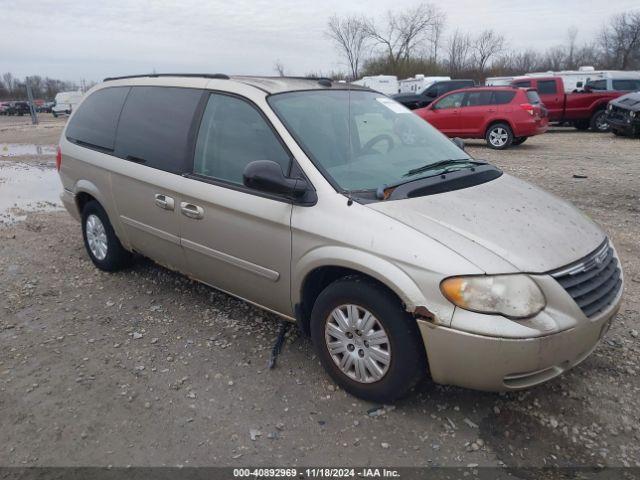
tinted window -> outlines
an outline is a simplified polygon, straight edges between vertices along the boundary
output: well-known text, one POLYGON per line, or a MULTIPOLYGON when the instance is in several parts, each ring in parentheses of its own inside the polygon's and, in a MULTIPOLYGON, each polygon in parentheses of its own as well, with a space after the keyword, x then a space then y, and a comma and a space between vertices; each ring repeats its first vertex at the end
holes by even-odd
POLYGON ((209 98, 198 134, 194 165, 194 173, 238 184, 243 184, 243 172, 248 163, 258 160, 271 160, 280 164, 284 173, 288 175, 290 160, 289 156, 262 115, 249 102, 226 95, 212 94, 209 98))
POLYGON ((465 94, 463 91, 459 93, 454 93, 443 98, 435 105, 434 109, 445 109, 456 108, 461 107, 465 94))
POLYGON ((629 91, 636 90, 640 89, 640 79, 626 79, 624 80, 613 80, 612 85, 614 90, 618 90, 629 91))
POLYGON ((140 162, 148 166, 174 173, 185 172, 188 158, 189 132, 195 111, 202 94, 202 90, 168 87, 132 87, 122 111, 117 134, 116 153, 119 157, 140 162))
POLYGON ((464 106, 472 107, 475 106, 480 106, 487 105, 491 103, 492 91, 486 90, 481 91, 469 92, 465 101, 464 106))
POLYGON ((109 151, 114 149, 116 130, 120 113, 130 87, 113 87, 99 90, 91 94, 81 105, 70 121, 66 131, 67 138, 71 141, 77 141, 109 151))
POLYGON ((522 87, 527 88, 531 87, 531 81, 517 81, 519 82, 515 82, 512 84, 518 87, 522 87))
POLYGON ((515 95, 516 91, 494 91, 493 100, 492 98, 492 103, 497 104, 507 104, 511 102, 515 95))
POLYGON ((541 103, 541 101, 537 91, 533 90, 530 90, 526 92, 526 93, 529 103, 533 104, 537 104, 541 103))
POLYGON ((556 80, 546 80, 542 81, 537 81, 537 88, 538 93, 543 95, 546 94, 554 94, 557 92, 556 85, 556 80))
POLYGON ((606 80, 595 80, 597 81, 592 81, 588 82, 586 86, 594 90, 605 90, 607 89, 606 80))

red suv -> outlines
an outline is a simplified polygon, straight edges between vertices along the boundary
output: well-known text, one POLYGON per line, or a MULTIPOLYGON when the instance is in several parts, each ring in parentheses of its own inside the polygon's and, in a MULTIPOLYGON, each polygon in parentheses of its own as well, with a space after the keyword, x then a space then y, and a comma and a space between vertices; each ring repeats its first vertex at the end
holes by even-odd
POLYGON ((541 102, 537 92, 533 89, 528 89, 509 87, 476 87, 449 92, 437 99, 427 107, 412 111, 450 137, 473 138, 484 138, 491 149, 505 149, 513 145, 521 145, 528 137, 544 133, 548 128, 547 112, 541 102))

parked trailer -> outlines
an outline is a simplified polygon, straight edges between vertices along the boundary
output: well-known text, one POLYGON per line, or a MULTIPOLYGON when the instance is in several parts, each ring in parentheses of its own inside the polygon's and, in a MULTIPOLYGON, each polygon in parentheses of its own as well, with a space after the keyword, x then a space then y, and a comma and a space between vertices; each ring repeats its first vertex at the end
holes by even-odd
POLYGON ((376 76, 366 76, 352 83, 357 85, 364 86, 385 94, 390 95, 398 93, 399 86, 397 77, 392 75, 378 75, 376 76))

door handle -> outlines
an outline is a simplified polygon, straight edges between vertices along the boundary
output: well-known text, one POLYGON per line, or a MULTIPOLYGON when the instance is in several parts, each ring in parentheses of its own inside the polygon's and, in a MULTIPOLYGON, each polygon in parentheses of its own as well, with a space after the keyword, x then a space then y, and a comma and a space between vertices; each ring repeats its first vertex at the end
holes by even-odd
POLYGON ((159 207, 166 210, 174 210, 175 203, 173 198, 162 194, 154 194, 154 203, 159 207))
POLYGON ((190 218, 195 219, 202 219, 204 216, 204 209, 197 205, 185 202, 181 202, 181 210, 182 214, 190 218))

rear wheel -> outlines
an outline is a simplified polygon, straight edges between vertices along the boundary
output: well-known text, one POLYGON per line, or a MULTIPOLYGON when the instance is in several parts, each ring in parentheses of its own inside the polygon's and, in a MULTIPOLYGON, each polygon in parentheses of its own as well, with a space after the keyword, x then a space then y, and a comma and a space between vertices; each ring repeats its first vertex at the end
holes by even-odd
POLYGON ((406 394, 424 375, 427 367, 424 346, 415 319, 403 309, 396 297, 383 286, 365 278, 351 276, 336 281, 328 286, 318 297, 313 308, 311 318, 311 336, 322 364, 334 381, 349 393, 367 400, 378 402, 390 402, 406 394))
POLYGON ((485 135, 486 142, 490 148, 500 150, 505 149, 512 145, 514 137, 511 128, 506 123, 497 123, 489 127, 485 135))
POLYGON ((529 137, 518 137, 513 140, 512 145, 520 145, 524 143, 528 138, 529 137))
POLYGON ((95 266, 102 270, 109 271, 114 271, 119 270, 131 264, 132 258, 132 254, 123 248, 113 229, 106 212, 100 204, 96 201, 92 200, 85 205, 82 212, 82 231, 86 250, 95 266))
POLYGON ((595 112, 591 118, 590 123, 590 127, 592 131, 600 133, 604 133, 610 131, 610 125, 607 119, 607 114, 605 110, 600 110, 595 112))

